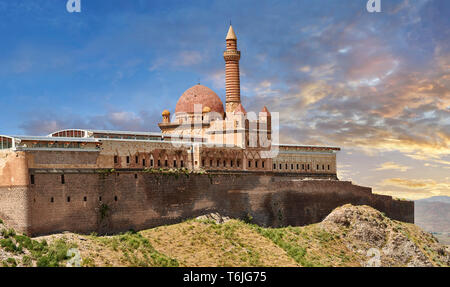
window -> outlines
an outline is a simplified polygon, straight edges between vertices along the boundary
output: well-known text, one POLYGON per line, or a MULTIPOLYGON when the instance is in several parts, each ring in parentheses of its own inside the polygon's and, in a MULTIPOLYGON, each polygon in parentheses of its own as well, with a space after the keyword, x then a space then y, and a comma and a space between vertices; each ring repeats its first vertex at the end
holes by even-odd
POLYGON ((318 164, 316 169, 319 170, 319 166, 318 164))
POLYGON ((282 167, 282 164, 279 164, 279 168, 281 171, 282 167))
POLYGON ((117 202, 118 201, 118 197, 116 196, 115 195, 114 200, 117 202))
POLYGON ((285 167, 286 171, 288 168, 288 164, 286 162, 285 167))
POLYGON ((212 167, 213 163, 212 159, 211 161, 210 159, 210 165, 209 163, 210 167, 212 167))
POLYGON ((262 161, 262 168, 265 168, 265 161, 262 161))
POLYGON ((255 168, 258 168, 258 161, 255 161, 255 168))
POLYGON ((302 165, 302 170, 304 170, 305 169, 305 165, 303 163, 302 165))
POLYGON ((322 165, 322 170, 325 170, 325 165, 322 165))
POLYGON ((126 163, 129 164, 130 162, 130 158, 128 155, 126 158, 126 163))
POLYGON ((138 164, 139 162, 139 158, 137 155, 135 158, 135 163, 138 164))
POLYGON ((276 164, 273 164, 273 168, 275 171, 276 167, 276 164))
POLYGON ((85 196, 84 195, 83 201, 86 202, 87 201, 87 197, 85 196))
POLYGON ((328 165, 328 170, 330 170, 330 165, 328 165))
POLYGON ((100 203, 102 201, 102 197, 100 195, 99 199, 100 203))
POLYGON ((65 179, 64 175, 65 174, 61 175, 61 184, 65 184, 65 179))
POLYGON ((54 198, 52 196, 50 202, 53 203, 54 202, 54 198))
POLYGON ((221 166, 220 165, 220 161, 218 159, 217 161, 217 167, 221 166))
POLYGON ((294 165, 292 163, 291 165, 291 170, 293 170, 294 169, 294 165))
POLYGON ((146 161, 147 160, 143 159, 142 164, 145 168, 146 165, 146 161))
POLYGON ((181 160, 180 165, 183 169, 184 166, 184 162, 185 161, 181 160))
POLYGON ((310 168, 310 164, 308 164, 307 167, 308 171, 310 168))
POLYGON ((168 165, 168 160, 165 160, 165 167, 169 166, 168 165))
POLYGON ((296 165, 297 169, 298 171, 299 169, 299 164, 296 165))
POLYGON ((223 167, 226 167, 226 160, 224 160, 223 163, 223 167))
POLYGON ((114 163, 117 164, 118 162, 118 157, 116 154, 114 157, 114 163))
POLYGON ((138 177, 138 175, 136 173, 134 177, 135 177, 136 180, 138 177))
POLYGON ((205 160, 202 160, 202 167, 206 166, 205 165, 205 160))
POLYGON ((173 162, 173 165, 176 169, 177 165, 177 161, 175 159, 173 162))
POLYGON ((251 167, 251 161, 248 161, 248 167, 251 167))
POLYGON ((158 167, 162 166, 161 165, 161 163, 159 159, 158 161, 158 167))
POLYGON ((237 160, 237 167, 240 167, 240 160, 237 160))
POLYGON ((153 168, 154 163, 153 159, 150 160, 150 164, 153 168))
POLYGON ((31 184, 35 184, 35 177, 32 173, 32 175, 30 175, 30 182, 31 184))
POLYGON ((230 167, 233 167, 233 160, 231 160, 230 163, 230 167))
POLYGON ((67 197, 67 202, 70 202, 71 198, 69 197, 71 196, 67 197))

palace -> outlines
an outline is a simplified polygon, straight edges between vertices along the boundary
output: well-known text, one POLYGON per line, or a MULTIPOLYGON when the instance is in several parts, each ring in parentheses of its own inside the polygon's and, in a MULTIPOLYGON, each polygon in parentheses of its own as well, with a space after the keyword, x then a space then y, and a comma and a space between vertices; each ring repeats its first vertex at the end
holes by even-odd
POLYGON ((341 149, 334 147, 279 144, 277 137, 272 140, 272 116, 266 106, 251 120, 241 102, 239 64, 241 54, 237 49, 237 37, 231 25, 226 38, 226 49, 224 53, 226 81, 226 102, 224 106, 218 95, 209 88, 199 84, 187 89, 179 98, 172 121, 168 110, 162 111, 162 122, 158 124, 162 133, 120 131, 87 130, 71 129, 55 132, 47 136, 0 136, 0 148, 21 151, 38 158, 45 154, 54 155, 58 150, 60 162, 42 163, 35 158, 28 168, 96 168, 100 169, 185 168, 192 170, 237 171, 259 171, 283 173, 293 173, 307 177, 336 179, 336 152, 341 149), (96 154, 96 161, 69 161, 64 157, 76 153, 96 154))
POLYGON ((107 233, 132 229, 140 229, 176 221, 210 211, 217 211, 238 217, 251 214, 258 223, 269 225, 295 225, 316 222, 338 205, 347 203, 370 204, 391 214, 396 218, 411 221, 411 207, 408 202, 397 202, 388 197, 371 194, 370 189, 339 181, 337 175, 336 154, 340 149, 335 147, 280 144, 272 128, 277 116, 265 106, 258 114, 247 112, 241 102, 239 62, 241 57, 235 33, 231 24, 226 37, 226 49, 223 55, 225 61, 226 89, 225 106, 214 90, 199 84, 187 89, 179 98, 172 117, 169 110, 163 110, 159 133, 148 132, 69 129, 57 131, 47 136, 0 136, 0 217, 27 234, 43 234, 66 230, 84 232, 94 231, 107 233), (166 174, 175 174, 176 178, 168 178, 166 174), (187 174, 186 178, 179 178, 178 174, 187 174), (395 209, 402 205, 401 211, 395 209))

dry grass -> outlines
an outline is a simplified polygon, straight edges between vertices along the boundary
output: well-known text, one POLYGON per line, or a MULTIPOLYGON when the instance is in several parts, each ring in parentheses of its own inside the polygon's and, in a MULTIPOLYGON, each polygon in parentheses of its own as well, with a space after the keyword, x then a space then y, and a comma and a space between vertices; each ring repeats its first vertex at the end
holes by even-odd
POLYGON ((149 239, 151 243, 158 251, 178 260, 182 266, 299 266, 292 258, 287 255, 285 251, 270 240, 261 235, 248 225, 239 221, 233 220, 223 224, 216 224, 212 222, 204 221, 194 220, 175 225, 159 227, 142 232, 143 236, 149 239))

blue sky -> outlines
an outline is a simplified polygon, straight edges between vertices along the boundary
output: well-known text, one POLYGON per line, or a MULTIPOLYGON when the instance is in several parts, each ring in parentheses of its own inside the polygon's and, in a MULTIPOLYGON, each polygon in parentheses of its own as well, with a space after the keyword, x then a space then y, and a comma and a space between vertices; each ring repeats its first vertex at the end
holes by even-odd
POLYGON ((61 128, 80 128, 145 130, 156 131, 162 109, 173 110, 180 95, 198 81, 211 88, 224 100, 224 64, 222 53, 225 48, 224 40, 230 19, 238 37, 238 46, 242 53, 241 76, 243 103, 247 110, 259 111, 263 105, 281 114, 281 138, 284 142, 308 144, 327 144, 340 146, 344 149, 339 155, 340 178, 373 187, 376 192, 411 198, 450 194, 450 0, 382 0, 382 13, 367 13, 365 0, 230 1, 218 0, 198 1, 112 1, 82 0, 82 12, 70 14, 66 10, 66 0, 36 0, 8 1, 0 0, 0 104, 0 134, 45 134, 61 128))

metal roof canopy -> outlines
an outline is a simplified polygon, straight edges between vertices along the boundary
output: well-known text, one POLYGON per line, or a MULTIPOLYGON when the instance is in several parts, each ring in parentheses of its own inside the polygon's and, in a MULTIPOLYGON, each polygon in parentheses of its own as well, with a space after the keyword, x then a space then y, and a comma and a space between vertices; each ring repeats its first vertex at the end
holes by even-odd
POLYGON ((52 133, 47 136, 51 137, 55 134, 76 131, 81 132, 79 131, 83 132, 87 135, 88 133, 101 134, 110 134, 125 135, 146 136, 162 136, 162 133, 153 132, 149 132, 129 131, 125 131, 103 130, 83 129, 63 129, 65 130, 60 130, 52 133))
POLYGON ((59 142, 90 142, 95 143, 99 142, 99 140, 95 138, 90 138, 70 137, 59 137, 39 136, 12 136, 13 138, 18 139, 21 141, 34 141, 59 142))

